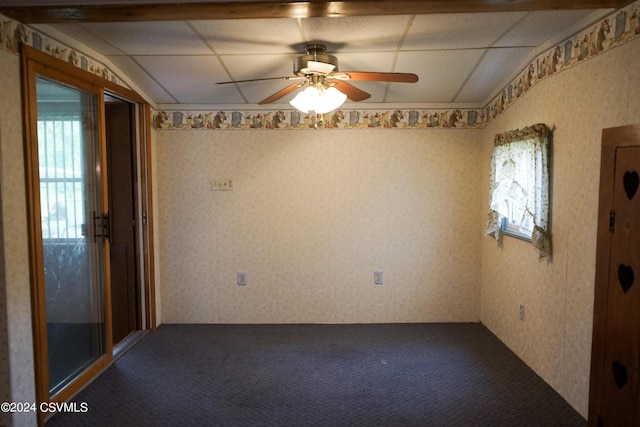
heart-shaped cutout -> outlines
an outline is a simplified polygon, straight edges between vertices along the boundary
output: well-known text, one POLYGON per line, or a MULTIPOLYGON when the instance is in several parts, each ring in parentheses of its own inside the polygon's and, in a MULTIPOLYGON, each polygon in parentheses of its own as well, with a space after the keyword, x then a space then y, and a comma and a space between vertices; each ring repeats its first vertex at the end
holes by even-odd
POLYGON ((627 265, 621 264, 618 270, 618 275, 619 281, 624 292, 626 294, 634 283, 634 272, 632 267, 627 265))
POLYGON ((613 375, 618 389, 622 389, 626 384, 628 380, 628 375, 627 368, 622 364, 617 361, 614 361, 612 367, 613 371, 613 375))
POLYGON ((636 193, 640 184, 640 177, 637 171, 627 171, 624 175, 623 180, 623 184, 625 192, 629 200, 632 200, 636 193))

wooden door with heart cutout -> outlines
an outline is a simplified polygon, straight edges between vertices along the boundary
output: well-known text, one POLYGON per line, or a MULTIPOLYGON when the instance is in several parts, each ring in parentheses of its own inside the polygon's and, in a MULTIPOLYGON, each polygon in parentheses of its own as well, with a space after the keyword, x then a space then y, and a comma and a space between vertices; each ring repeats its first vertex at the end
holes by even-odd
POLYGON ((589 426, 640 426, 640 199, 640 125, 607 129, 603 130, 597 253, 596 262, 593 338, 590 385, 589 426))

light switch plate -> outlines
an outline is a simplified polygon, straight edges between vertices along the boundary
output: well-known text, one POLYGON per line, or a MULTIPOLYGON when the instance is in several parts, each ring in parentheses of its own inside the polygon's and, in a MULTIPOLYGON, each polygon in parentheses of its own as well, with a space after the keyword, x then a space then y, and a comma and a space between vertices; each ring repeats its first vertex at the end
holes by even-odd
POLYGON ((211 182, 211 191, 231 191, 235 190, 233 185, 234 183, 232 178, 214 178, 211 182))

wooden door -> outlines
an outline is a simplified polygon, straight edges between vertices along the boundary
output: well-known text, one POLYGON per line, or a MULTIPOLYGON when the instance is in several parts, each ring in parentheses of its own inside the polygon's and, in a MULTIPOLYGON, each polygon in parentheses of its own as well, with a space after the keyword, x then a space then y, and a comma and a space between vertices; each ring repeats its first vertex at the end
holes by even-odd
POLYGON ((111 283, 111 299, 113 344, 116 345, 131 333, 140 329, 139 309, 140 303, 139 299, 140 291, 137 270, 135 211, 135 170, 133 122, 133 104, 110 96, 105 99, 108 175, 109 181, 111 283))
POLYGON ((589 411, 589 426, 640 426, 640 191, 640 125, 608 129, 603 131, 599 213, 594 312, 594 322, 589 411))

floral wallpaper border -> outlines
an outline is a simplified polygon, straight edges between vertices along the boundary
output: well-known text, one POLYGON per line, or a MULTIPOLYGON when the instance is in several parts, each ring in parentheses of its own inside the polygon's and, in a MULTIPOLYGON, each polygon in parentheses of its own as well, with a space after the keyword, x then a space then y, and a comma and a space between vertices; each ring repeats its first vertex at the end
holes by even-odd
POLYGON ((84 70, 90 72, 114 83, 130 89, 131 88, 120 79, 106 66, 102 63, 82 53, 19 22, 10 19, 0 14, 0 48, 19 54, 20 50, 20 45, 23 43, 84 70))
POLYGON ((481 110, 463 110, 459 109, 423 111, 411 110, 377 110, 373 109, 363 110, 339 110, 324 114, 304 114, 296 110, 290 111, 279 110, 275 111, 244 111, 190 112, 175 110, 153 112, 153 127, 157 129, 277 129, 360 128, 479 128, 483 127, 483 119, 481 110))
MULTIPOLYGON (((541 81, 640 36, 640 0, 610 14, 594 25, 558 44, 537 57, 485 107, 476 109, 392 109, 338 110, 324 115, 304 114, 297 111, 281 110, 191 111, 177 110, 153 111, 153 128, 163 130, 186 129, 310 129, 327 128, 331 129, 366 128, 481 128, 494 119, 541 81)), ((24 43, 124 87, 129 87, 104 64, 36 31, 25 25, 0 15, 0 47, 15 53, 19 52, 20 43, 24 43)))
POLYGON ((636 38, 640 36, 640 0, 625 7, 617 10, 597 23, 541 54, 533 61, 485 107, 483 112, 488 122, 495 118, 539 82, 551 76, 636 38))

